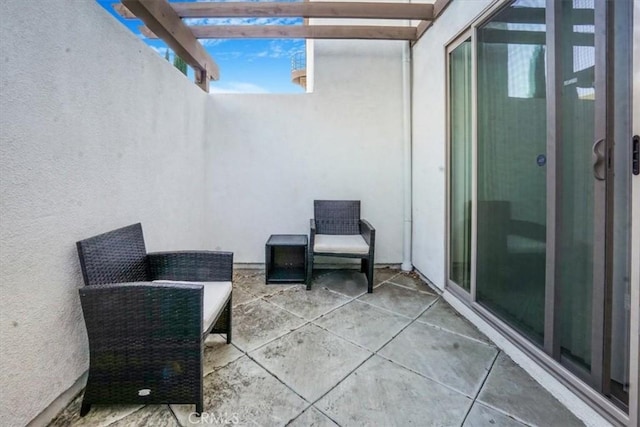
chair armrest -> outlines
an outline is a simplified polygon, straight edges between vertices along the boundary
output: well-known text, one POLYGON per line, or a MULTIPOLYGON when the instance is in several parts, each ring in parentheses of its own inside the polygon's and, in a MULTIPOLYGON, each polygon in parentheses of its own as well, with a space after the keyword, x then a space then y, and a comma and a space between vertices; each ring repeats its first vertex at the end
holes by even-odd
POLYGON ((200 339, 202 331, 203 313, 203 285, 193 284, 171 284, 143 282, 130 282, 126 283, 108 284, 86 286, 78 290, 90 344, 95 349, 101 349, 100 345, 114 345, 118 342, 129 342, 136 340, 142 343, 150 343, 168 339, 187 340, 200 339))
POLYGON ((313 253, 316 231, 316 222, 314 218, 310 219, 310 225, 309 246, 309 254, 313 253))
POLYGON ((375 242, 375 230, 371 224, 367 220, 361 219, 359 222, 360 233, 372 250, 375 242))
POLYGON ((212 281, 232 281, 233 271, 233 253, 229 252, 203 251, 182 251, 178 252, 157 252, 148 254, 149 276, 150 280, 163 280, 192 281, 196 282, 201 281, 207 282, 212 281))

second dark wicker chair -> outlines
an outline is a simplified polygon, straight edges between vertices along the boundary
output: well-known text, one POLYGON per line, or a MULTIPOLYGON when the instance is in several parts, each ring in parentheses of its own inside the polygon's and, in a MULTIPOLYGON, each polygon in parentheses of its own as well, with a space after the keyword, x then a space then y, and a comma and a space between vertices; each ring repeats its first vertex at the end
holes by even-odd
POLYGON ((373 288, 375 240, 375 230, 368 221, 360 218, 360 201, 328 200, 314 200, 314 218, 310 220, 310 240, 307 281, 307 290, 311 289, 314 255, 355 258, 361 259, 361 272, 365 274, 368 282, 368 292, 372 294, 373 288))
POLYGON ((228 252, 182 252, 146 253, 141 224, 135 224, 78 242, 77 246, 85 285, 79 292, 89 340, 90 366, 80 414, 85 415, 93 404, 169 404, 195 404, 198 415, 203 411, 203 363, 204 339, 211 333, 226 333, 227 342, 231 343, 231 321, 233 254, 228 252))

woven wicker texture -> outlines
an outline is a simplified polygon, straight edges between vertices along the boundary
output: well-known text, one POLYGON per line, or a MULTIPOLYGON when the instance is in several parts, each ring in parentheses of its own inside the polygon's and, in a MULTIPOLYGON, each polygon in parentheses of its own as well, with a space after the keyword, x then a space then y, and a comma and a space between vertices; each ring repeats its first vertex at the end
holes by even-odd
POLYGON ((93 403, 190 403, 196 405, 196 412, 203 411, 203 358, 204 340, 209 333, 224 333, 231 343, 231 295, 218 317, 203 333, 203 286, 196 284, 168 284, 150 283, 154 280, 170 280, 192 282, 233 281, 233 254, 229 252, 197 251, 146 253, 141 224, 134 224, 78 242, 77 247, 86 287, 79 290, 89 340, 90 368, 80 415, 86 414, 93 403))
POLYGON ((196 403, 202 399, 202 373, 201 362, 203 349, 202 332, 202 285, 183 285, 179 287, 143 282, 92 286, 80 288, 80 296, 89 339, 90 367, 83 403, 196 403))
POLYGON ((342 235, 349 235, 360 234, 359 226, 360 214, 360 201, 342 201, 314 200, 314 216, 316 223, 316 234, 342 235))
POLYGON ((147 280, 147 257, 141 224, 138 223, 109 232, 78 242, 77 246, 83 273, 83 277, 86 285, 143 281, 147 280))
POLYGON ((233 254, 229 252, 207 252, 183 251, 181 252, 161 252, 148 254, 149 272, 149 276, 150 280, 171 280, 192 281, 196 282, 201 281, 232 281, 233 254))
POLYGON ((314 262, 314 255, 338 257, 361 258, 361 266, 360 271, 366 275, 369 294, 373 291, 374 260, 375 248, 375 230, 370 223, 360 217, 360 201, 338 201, 314 200, 314 218, 310 220, 310 230, 307 269, 307 290, 311 289, 311 280, 314 262), (369 246, 368 254, 338 253, 322 253, 314 251, 316 234, 349 235, 360 234, 369 246))

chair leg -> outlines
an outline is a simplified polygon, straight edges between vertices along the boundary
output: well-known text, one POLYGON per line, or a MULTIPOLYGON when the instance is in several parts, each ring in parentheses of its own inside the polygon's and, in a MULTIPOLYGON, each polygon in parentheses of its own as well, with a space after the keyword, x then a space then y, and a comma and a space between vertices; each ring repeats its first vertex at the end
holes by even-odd
POLYGON ((231 295, 228 302, 227 306, 228 314, 226 337, 227 344, 230 344, 232 339, 232 307, 233 307, 232 303, 232 299, 233 295, 231 295))
POLYGON ((80 417, 84 417, 90 410, 91 406, 91 404, 83 402, 81 405, 80 412, 80 417))
POLYGON ((313 268, 314 256, 312 252, 310 252, 308 256, 307 266, 306 285, 306 290, 311 290, 311 284, 312 280, 313 268))
POLYGON ((363 273, 367 274, 367 260, 368 259, 365 258, 361 259, 361 268, 360 272, 363 273))
POLYGON ((372 293, 373 291, 374 268, 373 260, 374 259, 367 259, 367 269, 368 289, 368 293, 372 293))
POLYGON ((201 400, 196 404, 195 412, 198 417, 200 417, 203 411, 203 399, 199 399, 201 400))

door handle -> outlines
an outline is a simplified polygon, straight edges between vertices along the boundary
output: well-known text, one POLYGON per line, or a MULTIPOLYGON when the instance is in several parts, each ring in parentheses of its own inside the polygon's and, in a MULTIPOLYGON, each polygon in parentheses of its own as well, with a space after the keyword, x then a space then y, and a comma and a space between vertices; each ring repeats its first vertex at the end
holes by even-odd
POLYGON ((593 173, 595 178, 600 181, 604 181, 606 177, 606 172, 605 151, 603 147, 606 139, 598 139, 593 145, 592 149, 593 169, 593 173))

